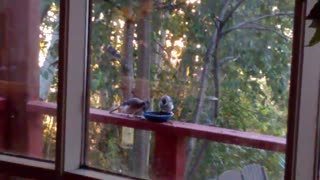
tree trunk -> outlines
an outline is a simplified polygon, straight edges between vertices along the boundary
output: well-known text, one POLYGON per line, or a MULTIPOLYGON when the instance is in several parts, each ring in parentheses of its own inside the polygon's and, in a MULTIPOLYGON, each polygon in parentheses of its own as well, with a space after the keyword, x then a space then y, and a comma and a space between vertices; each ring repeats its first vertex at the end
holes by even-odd
MULTIPOLYGON (((150 99, 150 89, 149 85, 150 73, 150 61, 151 29, 151 15, 150 13, 151 9, 146 9, 145 5, 153 2, 150 0, 144 0, 140 2, 141 8, 138 21, 138 56, 137 70, 136 91, 138 97, 148 100, 150 99)), ((148 178, 149 155, 150 147, 150 132, 143 130, 135 130, 134 134, 133 159, 132 163, 133 171, 137 177, 141 177, 148 178)))
MULTIPOLYGON (((121 60, 121 74, 122 72, 121 79, 122 101, 128 100, 128 99, 132 97, 133 94, 132 94, 134 86, 134 76, 133 57, 133 53, 134 49, 133 44, 135 27, 134 26, 134 22, 132 18, 131 20, 131 16, 127 17, 124 15, 127 18, 125 22, 124 29, 123 43, 121 55, 122 59, 121 60)), ((135 169, 134 169, 136 165, 134 160, 131 159, 136 155, 134 153, 130 153, 129 162, 129 169, 134 173, 132 174, 137 174, 135 169)), ((122 134, 132 134, 133 128, 122 127, 121 130, 122 134)), ((126 8, 129 10, 127 11, 133 12, 132 5, 130 1, 126 8)), ((121 139, 121 143, 125 141, 124 139, 121 139)), ((137 142, 133 141, 134 145, 137 142)))
POLYGON ((58 60, 57 51, 59 50, 55 49, 58 46, 54 46, 58 43, 59 38, 58 33, 58 31, 54 31, 50 42, 45 60, 43 64, 40 69, 40 85, 39 96, 41 100, 47 100, 50 88, 51 85, 54 77, 57 71, 58 70, 56 65, 55 65, 58 60))
MULTIPOLYGON (((128 100, 131 96, 132 98, 132 92, 134 87, 134 83, 133 62, 133 52, 134 28, 135 30, 134 24, 132 21, 127 19, 125 23, 124 30, 124 38, 122 50, 122 58, 121 62, 122 72, 121 80, 122 100, 128 100)), ((134 129, 132 128, 125 127, 121 127, 121 134, 124 134, 130 137, 129 139, 131 139, 134 129)), ((127 143, 126 138, 122 138, 122 135, 121 136, 121 144, 125 144, 129 143, 131 144, 133 142, 128 142, 127 143)), ((135 167, 131 165, 132 163, 129 158, 129 166, 131 167, 135 167)), ((128 7, 131 8, 133 7, 128 7)))
MULTIPOLYGON (((165 12, 159 11, 160 15, 159 17, 159 14, 155 14, 153 18, 153 22, 157 22, 158 23, 153 23, 153 32, 157 32, 160 31, 160 37, 159 42, 155 43, 153 46, 155 48, 152 54, 152 59, 155 64, 157 71, 155 79, 157 80, 158 79, 157 75, 161 73, 161 71, 164 59, 164 52, 163 48, 165 43, 166 35, 166 31, 162 26, 161 22, 163 22, 168 18, 169 14, 168 12, 164 11, 165 12)), ((163 3, 163 0, 155 0, 155 5, 163 3)))
POLYGON ((130 20, 126 20, 124 30, 124 38, 122 50, 122 62, 121 60, 122 74, 121 87, 123 95, 123 100, 127 100, 128 99, 132 96, 132 91, 134 86, 133 67, 133 50, 134 30, 134 23, 130 20))
MULTIPOLYGON (((228 0, 224 5, 223 9, 221 10, 219 18, 223 20, 218 22, 217 28, 212 38, 210 45, 206 54, 205 65, 210 59, 213 55, 213 68, 212 73, 214 77, 214 96, 218 98, 218 100, 214 101, 213 114, 213 121, 218 118, 219 114, 219 107, 220 85, 220 65, 219 60, 217 54, 221 37, 222 37, 222 30, 227 21, 231 18, 233 14, 244 1, 244 0, 238 1, 234 7, 227 13, 227 8, 232 1, 228 0)), ((203 141, 200 145, 197 153, 195 157, 195 161, 191 167, 191 160, 193 155, 194 147, 195 142, 190 144, 190 152, 187 161, 187 167, 189 167, 189 171, 187 173, 187 177, 192 180, 194 174, 200 166, 200 162, 203 157, 205 152, 209 146, 210 141, 203 141)), ((196 121, 198 120, 202 107, 203 99, 201 103, 201 98, 199 98, 196 114, 196 121)), ((201 90, 200 97, 204 98, 204 93, 201 97, 202 92, 201 90)), ((203 75, 207 75, 203 73, 202 78, 206 79, 203 75)), ((201 86, 202 88, 207 86, 201 86)), ((192 140, 189 141, 192 142, 192 140)))
MULTIPOLYGON (((39 96, 41 100, 47 100, 51 84, 52 84, 53 78, 55 75, 58 69, 57 68, 54 64, 58 61, 58 55, 57 57, 58 52, 57 48, 55 49, 54 50, 56 43, 57 45, 59 37, 58 34, 58 29, 55 29, 52 35, 52 38, 48 46, 47 51, 46 57, 42 67, 40 69, 40 83, 39 96)), ((51 4, 51 2, 42 2, 41 5, 41 21, 43 21, 46 15, 50 8, 51 4)))
MULTIPOLYGON (((201 76, 201 84, 200 91, 196 108, 195 118, 194 123, 199 123, 200 119, 200 115, 201 113, 207 87, 207 76, 210 63, 212 60, 212 56, 217 57, 216 53, 219 45, 219 42, 223 26, 222 27, 222 22, 217 22, 216 29, 213 34, 207 51, 205 56, 203 70, 201 76)), ((191 168, 191 159, 192 161, 195 145, 195 139, 191 138, 189 142, 189 145, 187 153, 186 173, 187 173, 185 177, 192 178, 192 176, 194 172, 194 168, 191 168)), ((220 13, 219 17, 220 19, 224 19, 227 9, 231 2, 231 0, 228 0, 224 5, 220 13)), ((215 111, 218 111, 218 107, 215 107, 219 104, 215 102, 214 106, 215 111)), ((214 82, 216 88, 218 87, 216 82, 214 82)), ((219 62, 214 62, 214 66, 217 64, 219 62)), ((215 89, 215 93, 216 92, 220 90, 215 89)), ((213 113, 216 115, 219 113, 215 112, 213 113)), ((214 67, 214 69, 218 70, 218 68, 214 67)), ((216 80, 217 77, 216 76, 214 80, 216 80)), ((214 60, 217 61, 216 57, 214 60)))
MULTIPOLYGON (((200 120, 200 115, 202 110, 202 106, 204 101, 205 96, 205 92, 207 88, 207 77, 210 61, 211 63, 211 55, 212 55, 209 50, 212 48, 207 48, 209 49, 205 57, 205 62, 201 76, 201 84, 200 91, 196 108, 195 120, 192 122, 198 124, 200 120)), ((193 156, 193 152, 195 147, 195 143, 196 143, 194 138, 191 138, 189 142, 189 145, 187 153, 187 161, 186 165, 187 167, 186 169, 188 170, 191 164, 191 161, 193 156)), ((214 50, 217 45, 218 33, 219 30, 217 29, 214 34, 212 38, 212 40, 209 47, 212 47, 214 50)), ((187 174, 185 177, 189 177, 187 174)))

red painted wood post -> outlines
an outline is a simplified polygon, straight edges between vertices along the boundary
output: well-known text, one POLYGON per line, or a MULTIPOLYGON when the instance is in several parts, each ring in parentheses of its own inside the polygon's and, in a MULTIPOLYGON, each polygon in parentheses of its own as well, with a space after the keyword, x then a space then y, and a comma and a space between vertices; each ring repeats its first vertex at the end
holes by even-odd
POLYGON ((7 117, 6 108, 6 101, 5 99, 0 97, 0 152, 4 150, 6 146, 7 142, 5 138, 6 132, 6 124, 7 120, 6 115, 7 117))
POLYGON ((154 157, 152 170, 152 179, 180 180, 184 179, 185 163, 186 141, 186 137, 180 137, 175 135, 162 132, 156 132, 155 135, 155 142, 154 157))
MULTIPOLYGON (((7 75, 6 70, 7 66, 6 53, 5 49, 6 47, 6 37, 7 37, 5 33, 6 33, 6 20, 4 10, 3 8, 5 4, 4 5, 4 1, 0 1, 0 80, 7 81, 7 75)), ((6 146, 6 137, 5 139, 6 133, 6 123, 7 121, 6 112, 2 110, 1 112, 0 110, 0 151, 3 151, 6 146)), ((0 85, 0 94, 4 97, 5 97, 6 89, 2 82, 0 85)))
MULTIPOLYGON (((6 136, 6 128, 5 128, 7 124, 6 125, 7 119, 6 117, 7 115, 6 111, 5 106, 6 103, 4 99, 2 100, 0 100, 1 105, 3 105, 4 107, 2 108, 0 108, 0 152, 4 150, 5 150, 7 143, 6 138, 5 134, 6 136)), ((6 180, 10 178, 5 175, 1 174, 0 175, 0 180, 6 180)))
POLYGON ((42 157, 42 121, 39 114, 31 113, 27 113, 27 102, 30 100, 37 100, 39 92, 39 68, 38 64, 40 24, 40 6, 41 0, 29 0, 25 1, 17 0, 2 0, 1 15, 6 25, 0 27, 6 36, 2 39, 4 46, 0 47, 0 63, 2 70, 0 67, 0 80, 2 80, 0 86, 0 96, 6 97, 7 103, 7 113, 2 126, 7 132, 4 137, 7 143, 4 151, 12 152, 35 157, 42 157))
MULTIPOLYGON (((6 70, 7 66, 6 45, 7 40, 6 39, 6 24, 7 24, 4 11, 5 2, 4 1, 0 1, 0 80, 6 81, 7 79, 7 75, 6 70)), ((0 151, 4 151, 5 150, 7 146, 7 142, 8 142, 6 138, 7 133, 6 129, 7 125, 7 113, 5 108, 6 102, 3 102, 4 106, 4 109, 0 110, 0 151)), ((4 96, 5 98, 6 91, 6 87, 1 82, 0 87, 0 95, 4 96)), ((5 175, 1 174, 0 175, 0 180, 5 180, 9 179, 9 177, 5 175)))

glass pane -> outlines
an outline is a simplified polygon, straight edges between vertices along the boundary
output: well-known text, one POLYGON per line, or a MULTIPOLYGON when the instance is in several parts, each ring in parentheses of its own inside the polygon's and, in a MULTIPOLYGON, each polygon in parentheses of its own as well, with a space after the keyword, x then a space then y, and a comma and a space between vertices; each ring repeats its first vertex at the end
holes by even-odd
MULTIPOLYGON (((193 177, 193 179, 216 179, 224 173, 229 170, 242 172, 242 174, 246 175, 246 173, 243 173, 243 169, 247 166, 257 165, 262 167, 254 171, 247 173, 249 176, 252 172, 251 177, 255 172, 255 175, 261 174, 265 174, 269 179, 278 179, 276 180, 284 179, 284 163, 285 155, 281 153, 246 147, 213 142, 200 140, 197 140, 196 146, 198 147, 195 154, 197 157, 191 164, 187 177, 193 177), (202 149, 205 147, 205 150, 202 149)), ((259 179, 263 179, 262 175, 259 179)), ((258 179, 257 175, 255 179, 258 179)))
POLYGON ((56 124, 56 105, 52 104, 56 102, 57 86, 57 74, 59 27, 59 0, 53 0, 20 1, 0 0, 0 68, 1 90, 0 94, 1 100, 0 139, 0 151, 4 153, 17 154, 42 159, 51 160, 55 160, 56 124))
MULTIPOLYGON (((96 114, 91 116, 89 130, 89 141, 87 149, 87 165, 112 172, 145 178, 150 178, 154 176, 151 154, 158 151, 152 149, 154 139, 149 133, 138 129, 152 130, 157 132, 164 129, 172 136, 196 136, 210 126, 241 131, 237 136, 241 136, 242 131, 270 135, 284 143, 287 131, 287 113, 290 72, 294 1, 224 1, 198 0, 176 1, 165 0, 123 1, 103 1, 93 0, 91 5, 90 30, 90 106, 96 114), (118 146, 114 151, 101 148, 98 154, 92 144, 107 144, 116 142, 121 143, 121 139, 113 140, 122 136, 121 132, 123 128, 127 130, 133 153, 123 155, 132 156, 134 167, 126 162, 120 162, 114 154, 125 152, 127 147, 118 146), (159 123, 152 124, 140 119, 144 111, 157 112, 164 118, 166 110, 174 112, 170 122, 164 125, 159 123), (108 126, 101 123, 135 127, 135 129, 128 129, 123 127, 111 128, 114 134, 107 139, 100 133, 108 126), (174 106, 173 111, 169 99, 161 100, 164 95, 170 96, 174 106), (169 131, 176 125, 182 128, 178 131, 169 131), (99 158, 105 164, 91 164, 99 158), (127 170, 116 168, 120 163, 127 170), (134 116, 131 107, 139 111, 134 116), (135 104, 128 109, 122 107, 135 104), (93 136, 94 131, 101 134, 93 136), (110 109, 113 115, 109 114, 110 109)), ((268 155, 275 156, 272 166, 277 161, 283 163, 284 157, 275 152, 230 146, 234 154, 227 160, 234 163, 219 164, 220 170, 213 174, 194 174, 194 177, 217 175, 225 170, 242 167, 248 163, 255 162, 265 165, 266 161, 260 160, 268 155), (254 153, 260 161, 243 161, 237 158, 242 153, 247 154, 254 153)), ((224 154, 227 146, 221 146, 218 151, 208 147, 204 149, 206 153, 200 160, 196 154, 199 150, 198 142, 191 138, 187 140, 184 177, 193 178, 188 176, 192 162, 199 161, 196 172, 202 167, 208 166, 206 160, 213 154, 224 154)), ((282 177, 280 170, 278 174, 270 174, 270 177, 282 177)), ((218 135, 209 134, 206 138, 213 139, 218 135)), ((175 142, 173 137, 169 143, 175 142)))
MULTIPOLYGON (((111 172, 137 177, 139 177, 135 174, 133 169, 137 168, 133 162, 136 162, 133 155, 134 145, 134 130, 135 129, 121 126, 109 125, 102 123, 90 122, 89 127, 89 150, 87 154, 87 162, 86 162, 88 166, 97 169, 101 169, 107 172, 111 172)), ((142 177, 148 179, 149 175, 149 171, 142 177)), ((148 159, 152 159, 153 154, 151 150, 151 154, 145 156, 149 156, 148 159)), ((146 133, 151 134, 150 131, 146 133)), ((150 166, 148 162, 147 166, 150 166)))

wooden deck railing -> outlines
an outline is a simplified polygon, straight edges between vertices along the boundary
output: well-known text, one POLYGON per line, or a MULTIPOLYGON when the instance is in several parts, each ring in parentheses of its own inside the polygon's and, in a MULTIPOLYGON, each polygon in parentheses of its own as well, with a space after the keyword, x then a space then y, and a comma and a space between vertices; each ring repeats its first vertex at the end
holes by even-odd
MULTIPOLYGON (((217 142, 238 145, 267 150, 279 152, 285 152, 286 140, 285 138, 277 137, 273 136, 235 130, 229 129, 196 124, 177 121, 173 121, 162 123, 157 123, 139 119, 134 118, 130 118, 115 114, 111 114, 107 111, 98 109, 90 109, 90 121, 129 127, 138 129, 149 130, 156 132, 163 133, 173 134, 178 136, 191 137, 210 140, 217 142)), ((39 101, 32 101, 28 103, 28 111, 51 115, 56 115, 56 104, 52 103, 48 103, 39 101)))
MULTIPOLYGON (((134 118, 129 118, 115 114, 110 114, 108 111, 96 109, 90 109, 90 121, 129 127, 138 129, 149 130, 155 132, 155 148, 153 164, 153 179, 183 179, 184 174, 186 145, 186 139, 190 137, 210 140, 216 142, 231 144, 255 148, 284 153, 286 146, 286 139, 284 138, 272 136, 221 128, 176 121, 172 121, 163 123, 157 123, 134 118)), ((57 105, 53 103, 48 103, 40 101, 30 101, 27 105, 27 111, 31 113, 44 114, 55 116, 56 115, 57 105)), ((0 110, 5 110, 6 106, 5 99, 0 98, 0 110)), ((5 140, 0 138, 0 144, 5 140)), ((1 124, 0 127, 5 128, 1 124)))
MULTIPOLYGON (((129 118, 119 115, 109 113, 108 111, 96 109, 90 109, 90 121, 103 123, 153 131, 155 132, 155 149, 153 169, 155 170, 153 174, 156 178, 183 179, 184 169, 186 144, 185 142, 188 137, 211 140, 211 141, 249 147, 284 153, 286 146, 286 139, 284 138, 254 133, 201 125, 176 121, 172 121, 163 123, 157 123, 134 118, 129 118)), ((29 112, 52 115, 56 115, 56 104, 37 101, 30 101, 27 106, 29 112)))

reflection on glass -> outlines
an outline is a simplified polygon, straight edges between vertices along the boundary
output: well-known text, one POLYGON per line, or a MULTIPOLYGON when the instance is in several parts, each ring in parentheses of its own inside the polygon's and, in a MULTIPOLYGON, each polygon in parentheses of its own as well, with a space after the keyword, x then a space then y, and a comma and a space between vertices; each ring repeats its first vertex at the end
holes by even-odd
POLYGON ((58 49, 59 0, 20 1, 2 0, 0 2, 0 76, 1 90, 0 92, 1 104, 0 135, 0 151, 6 153, 23 155, 41 159, 54 160, 55 148, 56 122, 54 105, 50 115, 42 112, 43 104, 49 102, 56 102, 58 49))
MULTIPOLYGON (((196 154, 197 158, 194 159, 204 159, 200 162, 195 160, 190 167, 187 177, 193 177, 190 179, 213 179, 217 178, 227 171, 230 170, 240 171, 247 166, 255 164, 261 166, 263 169, 263 173, 270 179, 284 179, 284 165, 282 161, 284 158, 284 154, 280 153, 257 149, 239 146, 205 141, 197 141, 198 150, 196 154), (201 151, 202 147, 206 147, 206 151, 201 151), (206 158, 201 158, 201 156, 204 157, 206 158)), ((259 174, 258 170, 254 173, 259 174)), ((260 177, 263 179, 263 176, 260 177)))
MULTIPOLYGON (((131 155, 133 154, 134 138, 133 140, 134 133, 133 129, 125 127, 111 125, 107 125, 102 123, 90 122, 89 127, 89 141, 88 145, 89 147, 89 151, 87 155, 87 165, 94 168, 101 169, 103 166, 103 170, 132 176, 137 177, 137 175, 131 170, 135 167, 132 167, 132 161, 135 161, 131 155)), ((149 156, 148 159, 152 159, 153 153, 149 155, 147 153, 146 156, 149 156)), ((144 174, 144 178, 148 178, 148 171, 144 174)))
MULTIPOLYGON (((149 0, 141 1, 110 1, 106 2, 93 0, 90 21, 91 25, 90 44, 90 72, 91 78, 90 107, 105 110, 113 109, 133 96, 150 102, 150 110, 159 111, 158 105, 160 97, 166 94, 172 97, 175 107, 173 111, 175 121, 179 121, 271 135, 285 138, 286 132, 287 111, 291 53, 293 15, 294 1, 222 1, 201 0, 173 1, 161 0, 155 1, 149 0)), ((149 154, 152 153, 150 133, 133 129, 124 128, 120 131, 128 133, 128 138, 132 145, 132 153, 127 155, 140 160, 132 162, 134 167, 118 161, 114 155, 128 147, 117 146, 117 150, 111 151, 99 150, 93 151, 91 141, 108 147, 115 136, 121 137, 121 134, 107 137, 101 133, 89 137, 87 163, 99 158, 104 164, 95 165, 88 163, 89 166, 94 166, 101 169, 145 178, 150 177, 149 154), (128 171, 119 172, 115 167, 125 166, 128 171)), ((211 156, 225 153, 225 147, 214 150, 206 147, 204 155, 197 161, 195 154, 199 149, 195 140, 189 139, 185 176, 189 173, 191 164, 196 161, 202 162, 197 167, 196 172, 207 177, 211 167, 207 166, 205 160, 211 156), (208 169, 201 170, 205 165, 208 169)), ((234 151, 227 161, 234 162, 231 166, 222 163, 218 166, 225 169, 244 166, 236 158, 241 152, 250 154, 251 150, 239 147, 239 151, 234 151)), ((251 159, 258 159, 262 164, 269 160, 264 151, 257 150, 251 159)), ((105 125, 98 125, 91 122, 89 132, 107 131, 105 125)), ((267 169, 277 168, 274 163, 279 160, 278 156, 267 169)), ((270 177, 280 177, 279 173, 270 177)), ((221 157, 227 158, 227 154, 221 157)), ((222 169, 217 174, 222 173, 222 169)))

